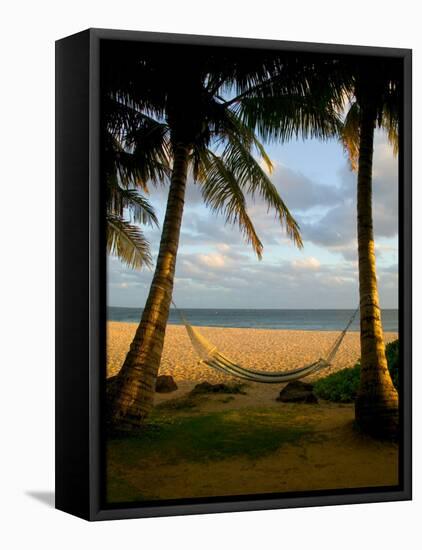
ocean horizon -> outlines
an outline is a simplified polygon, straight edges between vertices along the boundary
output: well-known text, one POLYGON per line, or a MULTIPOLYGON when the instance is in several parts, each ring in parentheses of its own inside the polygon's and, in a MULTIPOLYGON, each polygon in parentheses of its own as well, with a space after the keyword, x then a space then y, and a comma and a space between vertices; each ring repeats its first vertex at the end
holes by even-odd
MULTIPOLYGON (((236 328, 250 328, 296 330, 325 331, 333 331, 342 330, 350 318, 354 310, 350 309, 246 309, 224 308, 179 308, 189 323, 195 326, 202 326, 236 328)), ((119 322, 131 322, 138 323, 142 313, 142 308, 119 307, 107 306, 107 320, 119 322)), ((398 309, 382 309, 382 316, 383 328, 385 332, 398 332, 398 309)), ((179 313, 171 307, 168 324, 182 324, 179 313)), ((359 321, 357 317, 352 324, 349 330, 354 331, 359 331, 359 321)))

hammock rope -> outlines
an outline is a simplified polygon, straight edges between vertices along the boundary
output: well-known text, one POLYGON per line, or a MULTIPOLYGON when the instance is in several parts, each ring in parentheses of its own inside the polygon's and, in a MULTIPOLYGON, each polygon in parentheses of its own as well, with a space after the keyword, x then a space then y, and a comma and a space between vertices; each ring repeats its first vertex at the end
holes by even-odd
POLYGON ((201 358, 197 365, 204 364, 216 370, 240 379, 254 382, 278 384, 300 379, 330 366, 336 355, 342 343, 345 336, 356 316, 359 308, 355 310, 346 325, 327 352, 325 356, 310 364, 296 369, 282 371, 272 372, 250 369, 244 367, 232 361, 220 352, 216 346, 210 342, 194 327, 189 323, 172 299, 172 304, 178 313, 190 339, 192 345, 197 354, 201 358))

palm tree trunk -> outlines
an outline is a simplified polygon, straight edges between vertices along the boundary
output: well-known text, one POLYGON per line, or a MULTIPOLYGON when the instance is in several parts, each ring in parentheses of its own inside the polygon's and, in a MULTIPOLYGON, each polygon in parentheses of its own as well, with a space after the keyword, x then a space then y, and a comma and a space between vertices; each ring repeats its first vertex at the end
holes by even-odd
POLYGON ((180 143, 173 146, 174 161, 167 205, 156 268, 140 324, 137 330, 124 363, 112 386, 107 409, 109 423, 115 429, 128 431, 139 426, 152 409, 157 375, 161 359, 165 333, 172 296, 177 254, 184 204, 189 152, 189 146, 180 143))
POLYGON ((362 102, 361 113, 359 162, 357 192, 357 218, 359 273, 360 311, 361 375, 358 393, 355 403, 355 415, 358 426, 364 431, 373 435, 384 436, 393 436, 397 433, 398 419, 398 396, 390 376, 386 358, 377 285, 372 210, 372 186, 373 148, 376 112, 369 102, 362 102))

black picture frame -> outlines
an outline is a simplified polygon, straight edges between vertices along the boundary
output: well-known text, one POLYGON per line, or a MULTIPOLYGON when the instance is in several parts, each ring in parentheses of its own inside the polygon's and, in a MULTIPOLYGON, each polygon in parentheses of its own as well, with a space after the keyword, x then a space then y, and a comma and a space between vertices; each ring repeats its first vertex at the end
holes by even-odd
POLYGON ((88 520, 101 520, 299 507, 408 500, 412 497, 411 435, 412 431, 411 331, 412 317, 411 233, 412 89, 412 51, 407 49, 275 41, 99 29, 89 29, 56 42, 56 508, 88 520), (101 419, 105 361, 105 260, 104 200, 100 183, 100 45, 102 40, 126 40, 157 43, 276 49, 295 52, 313 52, 352 55, 388 56, 402 59, 404 87, 399 162, 399 294, 400 300, 399 317, 400 349, 403 371, 400 400, 401 436, 400 483, 398 488, 317 491, 279 496, 226 497, 118 507, 104 506, 102 475, 103 432, 101 419))

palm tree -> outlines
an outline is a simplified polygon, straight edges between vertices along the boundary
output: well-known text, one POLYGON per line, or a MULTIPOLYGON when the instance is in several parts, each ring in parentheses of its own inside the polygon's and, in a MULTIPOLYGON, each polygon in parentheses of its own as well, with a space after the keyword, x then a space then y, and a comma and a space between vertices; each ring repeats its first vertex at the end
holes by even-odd
POLYGON ((356 422, 363 431, 374 435, 389 436, 396 434, 398 425, 398 395, 391 380, 386 359, 377 284, 372 209, 372 186, 374 133, 376 127, 385 128, 396 154, 398 150, 398 136, 400 101, 400 65, 393 60, 360 60, 352 69, 354 76, 353 102, 345 119, 343 131, 343 140, 350 154, 352 168, 358 169, 357 186, 357 220, 359 276, 360 311, 361 373, 360 385, 355 405, 356 422))
MULTIPOLYGON (((245 101, 262 100, 264 92, 272 96, 277 94, 285 107, 289 104, 290 110, 278 112, 279 128, 272 124, 274 136, 287 135, 292 131, 321 136, 332 135, 338 128, 338 120, 333 110, 319 118, 321 104, 302 101, 309 86, 305 70, 300 80, 294 69, 277 55, 253 52, 246 57, 244 51, 203 49, 195 54, 181 46, 161 49, 156 46, 149 54, 146 44, 139 53, 122 45, 120 51, 115 46, 105 66, 113 66, 112 74, 105 78, 108 96, 132 112, 137 124, 128 132, 136 142, 143 144, 147 151, 139 147, 140 154, 146 156, 137 160, 141 164, 169 157, 172 164, 167 205, 156 267, 141 321, 110 395, 108 409, 109 421, 115 428, 127 430, 138 426, 152 409, 156 378, 162 353, 165 332, 171 301, 188 174, 190 169, 196 184, 200 185, 205 204, 215 212, 222 214, 227 222, 238 226, 260 259, 263 247, 248 214, 246 196, 260 196, 275 213, 279 222, 296 245, 303 246, 298 227, 259 160, 271 171, 273 166, 255 132, 256 126, 265 129, 265 118, 249 122, 250 112, 242 107, 245 101), (300 108, 294 108, 294 99, 300 103, 300 108), (293 106, 288 101, 289 93, 293 98, 293 106), (160 139, 150 140, 152 134, 160 139)), ((150 170, 150 179, 159 180, 154 170, 150 170)))

